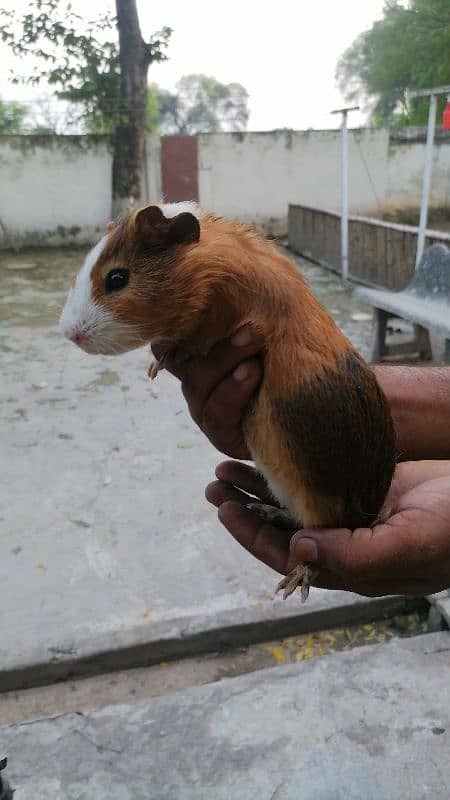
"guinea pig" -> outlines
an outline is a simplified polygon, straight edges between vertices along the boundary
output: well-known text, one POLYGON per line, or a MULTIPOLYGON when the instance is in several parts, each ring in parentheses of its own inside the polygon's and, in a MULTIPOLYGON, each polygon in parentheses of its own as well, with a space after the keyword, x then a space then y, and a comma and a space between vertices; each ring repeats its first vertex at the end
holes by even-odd
MULTIPOLYGON (((243 433, 258 470, 263 474, 275 499, 288 510, 296 527, 366 527, 375 524, 391 483, 396 460, 394 428, 387 401, 370 369, 312 294, 294 262, 252 228, 199 211, 196 204, 151 205, 134 211, 111 225, 106 235, 89 253, 68 296, 59 323, 63 334, 90 354, 118 354, 149 343, 164 341, 185 354, 205 356, 218 341, 225 339, 246 322, 262 334, 265 343, 264 376, 257 395, 243 421, 243 433)), ((308 565, 300 565, 279 584, 287 596, 299 585, 305 600, 313 574, 308 565)))

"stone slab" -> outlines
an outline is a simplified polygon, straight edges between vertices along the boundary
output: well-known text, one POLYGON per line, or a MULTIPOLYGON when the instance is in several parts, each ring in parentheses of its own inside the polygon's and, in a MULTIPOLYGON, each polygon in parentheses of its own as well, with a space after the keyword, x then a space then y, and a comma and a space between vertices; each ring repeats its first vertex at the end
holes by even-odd
POLYGON ((349 651, 294 665, 267 670, 143 702, 0 728, 0 751, 9 755, 8 778, 16 789, 15 800, 173 800, 395 800, 448 800, 450 793, 449 753, 450 749, 450 633, 442 632, 349 651))
POLYGON ((308 603, 303 606, 295 597, 291 604, 271 601, 218 613, 203 611, 189 617, 182 617, 101 633, 94 637, 88 635, 71 638, 61 636, 57 644, 51 645, 45 635, 33 644, 10 638, 12 644, 9 649, 0 648, 0 692, 24 689, 78 676, 100 674, 117 670, 146 666, 170 660, 284 637, 337 626, 368 622, 388 618, 400 613, 426 608, 428 604, 421 598, 392 597, 378 598, 366 598, 343 592, 329 592, 316 590, 308 603))

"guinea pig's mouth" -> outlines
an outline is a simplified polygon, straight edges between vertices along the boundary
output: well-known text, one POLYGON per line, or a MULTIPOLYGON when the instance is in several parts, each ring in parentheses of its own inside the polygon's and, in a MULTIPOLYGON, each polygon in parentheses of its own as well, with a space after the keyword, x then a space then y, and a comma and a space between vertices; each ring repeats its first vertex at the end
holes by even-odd
POLYGON ((65 336, 72 342, 80 349, 89 354, 97 355, 103 352, 94 342, 84 335, 76 338, 72 336, 65 336))
POLYGON ((104 336, 97 334, 93 336, 86 333, 76 341, 72 338, 71 340, 81 349, 88 354, 95 355, 118 355, 148 344, 147 340, 145 340, 129 329, 123 331, 121 336, 113 336, 105 332, 104 336))
POLYGON ((109 341, 105 342, 95 339, 91 339, 88 337, 83 337, 81 340, 74 342, 77 346, 86 353, 92 355, 116 355, 125 352, 131 348, 129 346, 125 346, 119 342, 113 342, 109 341))
POLYGON ((135 328, 118 320, 108 320, 99 322, 95 319, 93 324, 85 320, 67 321, 62 314, 60 322, 60 330, 65 337, 79 348, 88 354, 97 355, 117 355, 147 344, 147 339, 135 328))

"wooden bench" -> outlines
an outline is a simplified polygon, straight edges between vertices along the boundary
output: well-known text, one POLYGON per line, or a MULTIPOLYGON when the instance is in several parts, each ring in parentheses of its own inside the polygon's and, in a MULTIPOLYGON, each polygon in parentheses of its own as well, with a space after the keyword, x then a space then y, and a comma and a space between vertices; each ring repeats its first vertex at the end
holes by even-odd
POLYGON ((432 359, 430 331, 444 339, 445 345, 444 357, 445 363, 450 363, 450 250, 440 244, 435 244, 426 250, 412 281, 403 291, 395 292, 359 287, 354 292, 355 297, 373 307, 375 318, 375 332, 371 360, 378 361, 395 356, 414 355, 422 359, 432 359), (413 324, 414 335, 412 341, 390 346, 385 341, 390 318, 400 318, 413 324))

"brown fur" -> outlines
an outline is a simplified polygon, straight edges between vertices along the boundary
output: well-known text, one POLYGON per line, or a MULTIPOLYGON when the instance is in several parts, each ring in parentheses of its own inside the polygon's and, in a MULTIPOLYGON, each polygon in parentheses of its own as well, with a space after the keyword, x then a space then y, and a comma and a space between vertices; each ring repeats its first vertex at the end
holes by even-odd
POLYGON ((249 448, 279 496, 306 526, 355 526, 373 524, 391 482, 395 461, 394 433, 388 405, 372 373, 312 294, 295 265, 271 243, 249 228, 208 214, 200 219, 200 240, 187 219, 178 223, 162 218, 149 207, 115 224, 93 273, 94 298, 124 322, 136 326, 146 341, 166 340, 193 354, 206 354, 216 342, 229 336, 240 325, 248 322, 263 335, 266 345, 264 378, 260 391, 243 424, 249 448), (130 285, 122 292, 109 296, 103 292, 104 277, 111 268, 125 265, 131 270, 130 285))

